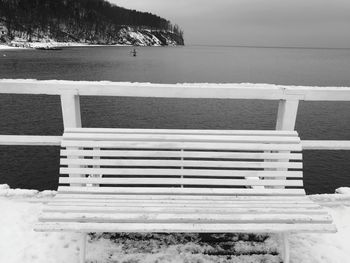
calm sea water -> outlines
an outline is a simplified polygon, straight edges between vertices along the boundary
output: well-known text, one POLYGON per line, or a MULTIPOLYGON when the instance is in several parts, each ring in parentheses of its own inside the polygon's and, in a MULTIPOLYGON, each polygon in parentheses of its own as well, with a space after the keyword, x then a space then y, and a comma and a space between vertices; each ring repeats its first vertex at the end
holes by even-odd
MULTIPOLYGON (((168 83, 196 82, 237 83, 247 82, 292 85, 327 86, 350 86, 350 49, 247 48, 230 47, 185 46, 187 47, 163 48, 148 47, 138 48, 138 57, 130 56, 130 47, 98 47, 68 48, 61 51, 16 50, 0 51, 0 78, 62 79, 71 80, 99 80, 168 83)), ((229 100, 161 99, 94 97, 81 97, 83 127, 173 128, 224 129, 274 129, 277 110, 277 102, 229 100)), ((61 135, 63 130, 59 96, 0 95, 0 134, 61 135)), ((14 187, 42 189, 56 189, 58 180, 59 154, 59 147, 40 147, 0 146, 0 183, 7 183, 14 187)), ((327 139, 350 140, 350 103, 310 102, 301 102, 296 128, 303 139, 327 139)), ((304 162, 305 186, 308 193, 320 193, 333 192, 339 186, 350 186, 350 151, 304 151, 304 162)))

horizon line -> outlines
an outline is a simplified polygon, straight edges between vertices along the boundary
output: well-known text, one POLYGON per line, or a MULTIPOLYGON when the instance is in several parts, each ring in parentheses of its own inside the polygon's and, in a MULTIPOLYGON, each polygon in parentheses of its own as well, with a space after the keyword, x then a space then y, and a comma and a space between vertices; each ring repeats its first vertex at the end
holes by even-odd
POLYGON ((198 46, 217 47, 228 47, 247 48, 267 48, 294 49, 341 49, 345 50, 350 49, 350 47, 322 47, 318 46, 314 47, 310 46, 278 46, 273 45, 269 46, 261 45, 237 45, 217 44, 185 44, 185 46, 198 46))

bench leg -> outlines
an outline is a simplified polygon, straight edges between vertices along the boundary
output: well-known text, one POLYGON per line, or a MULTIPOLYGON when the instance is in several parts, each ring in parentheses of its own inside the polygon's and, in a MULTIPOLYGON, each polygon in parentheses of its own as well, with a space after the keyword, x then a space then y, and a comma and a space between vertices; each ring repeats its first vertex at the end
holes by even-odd
POLYGON ((86 255, 86 247, 87 239, 87 235, 88 234, 84 233, 82 234, 82 238, 80 250, 80 258, 79 263, 85 263, 86 255))
POLYGON ((281 236, 282 241, 283 245, 283 253, 282 255, 283 259, 283 263, 290 263, 289 247, 289 243, 287 235, 289 234, 285 233, 282 233, 281 236))

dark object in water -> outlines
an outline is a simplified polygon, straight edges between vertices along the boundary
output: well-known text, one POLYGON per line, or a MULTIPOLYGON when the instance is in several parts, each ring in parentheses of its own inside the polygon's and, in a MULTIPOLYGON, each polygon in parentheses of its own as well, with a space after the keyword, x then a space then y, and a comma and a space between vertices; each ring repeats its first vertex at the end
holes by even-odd
POLYGON ((131 53, 135 58, 137 55, 137 51, 134 47, 133 51, 131 51, 131 53))

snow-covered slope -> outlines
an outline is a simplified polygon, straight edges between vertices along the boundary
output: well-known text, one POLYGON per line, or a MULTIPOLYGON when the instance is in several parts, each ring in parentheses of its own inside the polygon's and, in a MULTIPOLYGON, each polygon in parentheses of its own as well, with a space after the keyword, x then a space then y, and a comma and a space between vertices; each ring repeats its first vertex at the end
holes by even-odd
POLYGON ((177 36, 171 32, 165 31, 153 31, 145 29, 138 30, 130 27, 126 27, 119 30, 117 40, 118 38, 118 44, 134 45, 139 46, 174 46, 184 44, 179 40, 177 40, 177 36))
POLYGON ((63 43, 69 43, 69 45, 83 44, 86 45, 90 44, 117 45, 151 46, 175 46, 184 44, 182 37, 170 31, 158 30, 153 30, 141 28, 135 28, 126 26, 122 26, 113 37, 106 38, 102 36, 97 36, 92 40, 82 39, 78 40, 67 37, 58 39, 53 38, 43 32, 34 36, 30 36, 23 32, 14 32, 13 39, 6 42, 7 46, 33 48, 42 47, 46 47, 51 45, 56 46, 69 46, 63 43))

